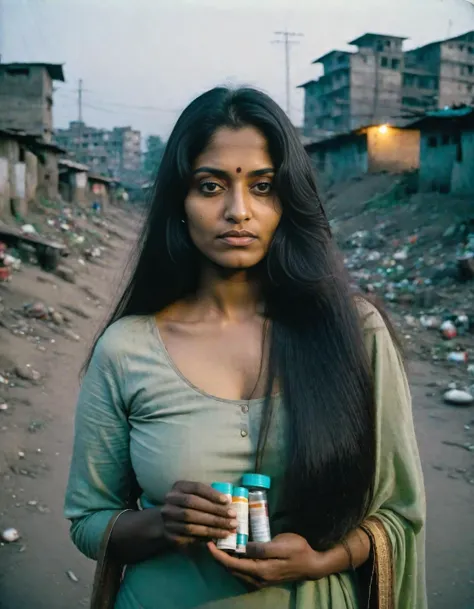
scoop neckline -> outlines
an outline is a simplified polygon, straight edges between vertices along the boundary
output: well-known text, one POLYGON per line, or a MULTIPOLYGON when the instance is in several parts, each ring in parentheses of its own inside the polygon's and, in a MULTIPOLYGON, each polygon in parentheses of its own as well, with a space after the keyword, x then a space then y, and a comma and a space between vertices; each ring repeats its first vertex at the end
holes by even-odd
MULTIPOLYGON (((154 315, 149 318, 149 321, 152 327, 152 332, 167 361, 168 365, 179 378, 183 382, 192 390, 196 393, 202 396, 215 401, 231 404, 242 405, 258 404, 265 401, 266 397, 236 400, 219 397, 209 393, 194 384, 181 372, 168 351, 163 339, 154 315)), ((278 393, 271 397, 274 399, 279 397, 279 393, 278 393)))

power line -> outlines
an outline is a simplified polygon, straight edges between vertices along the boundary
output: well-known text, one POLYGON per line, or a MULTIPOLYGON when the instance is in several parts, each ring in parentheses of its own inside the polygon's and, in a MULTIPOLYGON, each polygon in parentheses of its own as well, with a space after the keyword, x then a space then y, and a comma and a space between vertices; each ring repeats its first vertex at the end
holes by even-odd
POLYGON ((291 85, 290 62, 290 46, 299 43, 291 38, 302 37, 303 33, 290 32, 286 30, 275 32, 275 35, 283 38, 279 40, 272 41, 273 44, 284 44, 285 48, 285 74, 286 96, 286 108, 288 116, 291 116, 291 85))
MULTIPOLYGON (((88 93, 88 100, 92 98, 91 102, 84 102, 84 106, 89 106, 93 105, 97 109, 107 111, 111 111, 112 108, 129 110, 142 112, 157 112, 175 114, 180 111, 180 109, 166 108, 150 105, 137 105, 121 102, 98 99, 93 99, 99 95, 92 90, 83 87, 82 91, 84 93, 88 93)), ((58 94, 73 96, 76 100, 77 98, 78 89, 74 89, 70 90, 63 87, 57 90, 58 94)))

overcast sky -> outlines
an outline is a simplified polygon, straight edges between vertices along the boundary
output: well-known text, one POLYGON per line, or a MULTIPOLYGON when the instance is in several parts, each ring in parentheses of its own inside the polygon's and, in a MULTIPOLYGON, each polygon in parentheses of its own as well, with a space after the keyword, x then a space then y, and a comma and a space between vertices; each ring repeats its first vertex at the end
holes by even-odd
POLYGON ((299 125, 302 119, 302 92, 295 86, 319 75, 318 66, 310 65, 313 59, 334 48, 349 49, 346 42, 368 31, 407 36, 406 49, 474 29, 474 5, 467 0, 289 0, 0 0, 1 11, 0 50, 4 61, 44 61, 64 64, 66 84, 58 84, 55 96, 55 126, 63 127, 78 116, 77 91, 79 78, 84 80, 84 120, 93 126, 110 128, 116 125, 131 125, 146 134, 155 133, 166 137, 183 107, 200 92, 222 83, 251 84, 263 89, 284 106, 285 97, 284 46, 272 44, 275 31, 286 29, 304 34, 291 49, 292 118, 299 125))

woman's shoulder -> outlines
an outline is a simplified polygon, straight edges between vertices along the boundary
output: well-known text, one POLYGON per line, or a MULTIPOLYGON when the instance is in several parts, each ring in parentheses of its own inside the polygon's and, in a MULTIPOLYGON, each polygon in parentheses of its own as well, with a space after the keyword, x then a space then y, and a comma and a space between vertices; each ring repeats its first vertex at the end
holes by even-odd
POLYGON ((355 297, 355 303, 359 314, 361 326, 364 332, 372 333, 373 332, 387 330, 387 325, 382 314, 374 304, 364 297, 359 295, 355 297))
POLYGON ((152 316, 148 316, 131 315, 122 318, 112 323, 104 332, 97 342, 96 349, 103 355, 116 357, 122 355, 128 355, 138 350, 143 350, 151 337, 150 325, 153 319, 152 316))

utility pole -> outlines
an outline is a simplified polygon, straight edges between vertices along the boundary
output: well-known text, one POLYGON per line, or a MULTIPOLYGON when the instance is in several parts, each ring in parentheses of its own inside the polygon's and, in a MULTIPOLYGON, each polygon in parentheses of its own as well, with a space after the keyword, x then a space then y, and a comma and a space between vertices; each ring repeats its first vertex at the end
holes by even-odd
POLYGON ((0 0, 0 62, 1 64, 4 52, 4 34, 5 30, 4 25, 4 9, 3 0, 0 0))
POLYGON ((78 121, 82 123, 83 119, 83 106, 82 108, 83 100, 83 80, 79 78, 78 89, 78 121))
POLYGON ((83 80, 79 78, 78 85, 78 120, 79 140, 76 153, 76 159, 78 162, 82 162, 83 152, 83 80))
POLYGON ((286 110, 289 117, 291 117, 291 84, 290 61, 290 45, 299 43, 292 38, 298 37, 302 37, 303 33, 290 32, 286 30, 275 32, 275 35, 281 37, 281 39, 273 41, 274 44, 284 44, 285 48, 285 75, 286 97, 286 110))

